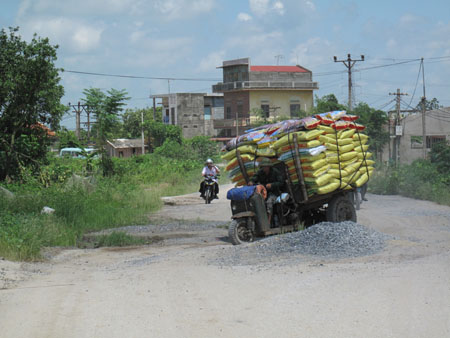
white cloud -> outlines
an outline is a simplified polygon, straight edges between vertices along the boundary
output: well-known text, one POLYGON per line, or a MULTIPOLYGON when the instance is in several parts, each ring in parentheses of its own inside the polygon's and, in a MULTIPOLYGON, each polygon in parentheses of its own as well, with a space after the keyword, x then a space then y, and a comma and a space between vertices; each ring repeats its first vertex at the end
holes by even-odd
POLYGON ((252 18, 249 14, 245 13, 241 13, 243 12, 239 13, 237 17, 239 21, 246 22, 247 22, 251 20, 252 20, 252 18))
POLYGON ((104 15, 122 13, 128 13, 142 5, 142 0, 66 0, 62 1, 48 0, 23 0, 19 8, 19 17, 29 15, 58 13, 60 15, 67 15, 101 13, 104 15))
POLYGON ((280 1, 276 1, 273 5, 273 9, 280 15, 284 15, 284 6, 282 2, 280 1))
POLYGON ((331 55, 336 51, 336 47, 331 44, 328 40, 317 37, 315 37, 307 40, 306 42, 298 44, 293 50, 290 57, 289 62, 293 64, 299 63, 300 65, 310 69, 315 66, 327 63, 331 61, 331 55))
POLYGON ((37 33, 40 36, 49 37, 51 43, 60 45, 61 47, 78 52, 87 52, 92 50, 99 46, 104 28, 99 26, 95 26, 87 24, 81 21, 61 17, 57 18, 46 19, 42 18, 28 21, 23 23, 23 30, 27 36, 32 36, 33 33, 37 33))
POLYGON ((398 47, 397 46, 397 41, 393 38, 391 38, 387 41, 386 46, 386 47, 390 49, 398 47))
POLYGON ((160 12, 166 19, 171 20, 181 19, 195 16, 212 11, 215 6, 215 0, 196 0, 192 1, 186 0, 157 0, 154 4, 154 8, 160 12))
POLYGON ((222 61, 224 60, 225 55, 225 51, 223 50, 221 51, 212 52, 205 57, 201 60, 198 67, 198 71, 203 72, 210 72, 214 70, 218 66, 222 65, 222 61))
POLYGON ((269 0, 249 0, 249 5, 251 10, 254 14, 258 16, 262 16, 266 14, 268 12, 269 8, 269 0))
POLYGON ((401 24, 406 24, 406 25, 418 23, 421 21, 420 18, 412 14, 407 13, 400 17, 400 20, 399 20, 401 24))
POLYGON ((306 0, 305 2, 306 6, 310 8, 311 10, 315 11, 316 9, 316 8, 313 2, 309 0, 306 0))

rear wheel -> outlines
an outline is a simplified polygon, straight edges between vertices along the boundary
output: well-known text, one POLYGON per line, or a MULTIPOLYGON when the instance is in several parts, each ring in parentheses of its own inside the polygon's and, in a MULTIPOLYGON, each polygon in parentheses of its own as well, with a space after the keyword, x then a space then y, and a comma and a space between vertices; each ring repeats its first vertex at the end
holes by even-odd
POLYGON ((347 197, 342 195, 335 196, 329 203, 326 214, 327 221, 332 222, 337 222, 350 221, 357 222, 356 212, 353 204, 347 197))
POLYGON ((253 235, 252 231, 248 229, 246 220, 244 219, 239 219, 237 220, 233 220, 229 227, 229 237, 232 244, 237 245, 247 242, 252 242, 253 240, 253 235))

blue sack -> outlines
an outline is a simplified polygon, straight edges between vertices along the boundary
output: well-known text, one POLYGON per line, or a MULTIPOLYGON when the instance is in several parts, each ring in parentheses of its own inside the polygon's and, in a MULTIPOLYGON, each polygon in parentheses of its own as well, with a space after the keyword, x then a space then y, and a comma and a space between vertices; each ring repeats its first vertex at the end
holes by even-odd
POLYGON ((256 186, 242 186, 244 187, 234 188, 230 189, 227 193, 227 199, 235 201, 243 201, 249 199, 253 194, 256 188, 256 186))

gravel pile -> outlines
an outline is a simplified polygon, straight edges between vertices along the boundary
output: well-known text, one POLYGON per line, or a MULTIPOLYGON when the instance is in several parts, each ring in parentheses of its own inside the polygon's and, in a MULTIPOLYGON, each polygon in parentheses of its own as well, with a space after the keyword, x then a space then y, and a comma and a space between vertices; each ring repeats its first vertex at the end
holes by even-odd
POLYGON ((298 262, 299 255, 308 255, 326 259, 337 259, 371 255, 380 251, 384 248, 386 240, 392 238, 387 235, 353 222, 345 221, 347 222, 335 223, 325 222, 314 225, 302 231, 264 238, 255 242, 232 247, 220 257, 215 260, 215 263, 221 265, 240 265, 255 264, 267 262, 272 262, 278 259, 286 260, 295 256, 298 262))

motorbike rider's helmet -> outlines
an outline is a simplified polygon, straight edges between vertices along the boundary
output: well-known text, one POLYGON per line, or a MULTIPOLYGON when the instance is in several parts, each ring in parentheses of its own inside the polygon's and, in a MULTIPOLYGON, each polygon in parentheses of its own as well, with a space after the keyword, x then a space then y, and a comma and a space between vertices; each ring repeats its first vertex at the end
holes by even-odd
POLYGON ((212 159, 207 159, 206 162, 207 165, 210 164, 212 165, 213 163, 212 159))

